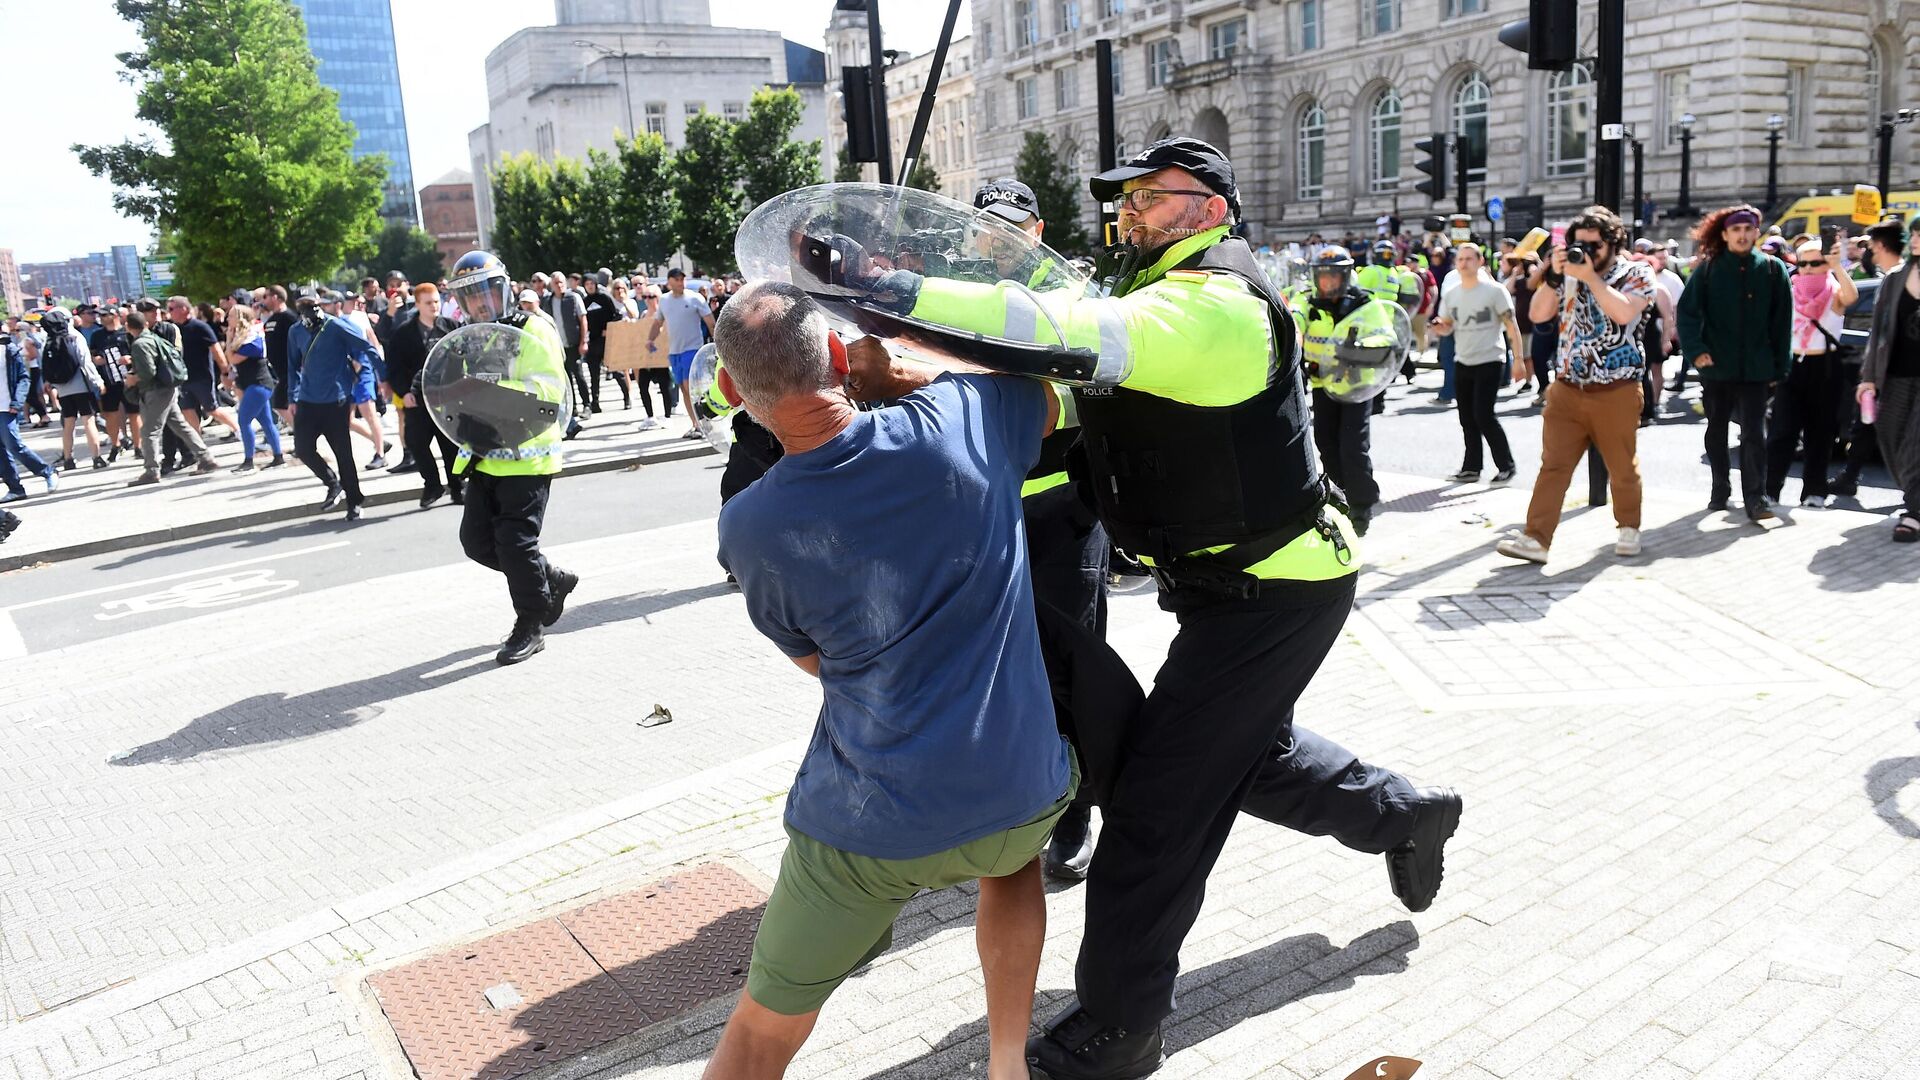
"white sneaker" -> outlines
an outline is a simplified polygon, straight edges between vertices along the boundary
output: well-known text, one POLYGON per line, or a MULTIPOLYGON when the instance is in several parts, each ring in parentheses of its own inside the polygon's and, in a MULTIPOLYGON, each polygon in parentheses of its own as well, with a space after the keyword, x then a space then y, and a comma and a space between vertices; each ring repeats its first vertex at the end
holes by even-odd
POLYGON ((1519 536, 1501 540, 1495 547, 1500 554, 1513 558, 1545 565, 1548 560, 1548 549, 1531 536, 1523 534, 1519 536))
POLYGON ((650 417, 642 420, 638 426, 638 430, 643 431, 657 430, 660 426, 655 419, 650 417))
POLYGON ((1825 509, 1828 504, 1828 497, 1823 495, 1808 495, 1802 499, 1800 505, 1806 508, 1825 509))
POLYGON ((1614 552, 1618 556, 1627 557, 1636 556, 1641 553, 1642 548, 1639 529, 1621 526, 1618 531, 1614 552))

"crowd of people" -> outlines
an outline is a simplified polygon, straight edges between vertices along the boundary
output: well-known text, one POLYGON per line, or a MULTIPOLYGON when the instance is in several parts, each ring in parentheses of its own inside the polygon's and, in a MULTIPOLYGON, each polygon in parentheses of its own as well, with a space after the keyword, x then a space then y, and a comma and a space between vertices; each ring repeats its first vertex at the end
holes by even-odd
MULTIPOLYGON (((6 414, 0 429, 0 505, 29 498, 28 479, 55 490, 64 471, 114 468, 124 457, 141 468, 128 486, 153 486, 180 471, 218 472, 221 429, 239 452, 230 472, 250 473, 282 466, 292 450, 326 484, 325 509, 346 501, 349 516, 358 518, 360 470, 418 471, 423 480, 421 506, 462 497, 449 442, 436 430, 413 388, 433 344, 464 320, 441 281, 411 284, 397 272, 383 282, 368 276, 355 291, 271 286, 236 290, 209 303, 183 296, 51 306, 7 318, 4 334, 6 414), (298 386, 307 350, 343 347, 358 355, 365 348, 350 387, 298 386), (61 454, 50 461, 24 444, 21 430, 55 425, 61 428, 61 454), (295 439, 296 413, 302 403, 323 416, 313 439, 295 439), (333 321, 343 332, 322 335, 333 321), (326 441, 332 461, 317 448, 326 441)), ((639 397, 641 430, 654 430, 679 411, 689 424, 683 438, 699 438, 686 385, 694 352, 710 338, 715 317, 739 282, 720 277, 692 280, 678 268, 661 280, 598 271, 536 273, 513 287, 521 307, 546 313, 562 334, 576 401, 574 435, 603 409, 602 387, 610 378, 628 411, 639 397), (609 325, 628 320, 654 320, 645 365, 633 370, 605 369, 609 325)), ((0 521, 0 541, 19 524, 9 510, 0 521)))

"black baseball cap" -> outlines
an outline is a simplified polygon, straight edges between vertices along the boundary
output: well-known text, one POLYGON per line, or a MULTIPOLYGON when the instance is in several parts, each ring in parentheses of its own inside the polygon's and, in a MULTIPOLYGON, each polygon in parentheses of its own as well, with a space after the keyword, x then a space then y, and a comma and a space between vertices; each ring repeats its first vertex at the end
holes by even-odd
POLYGON ((973 202, 974 208, 988 211, 1014 224, 1021 224, 1038 214, 1039 209, 1036 196, 1029 186, 1015 179, 1001 178, 982 185, 975 193, 973 202))
POLYGON ((1238 220, 1241 211, 1232 166, 1223 153, 1209 143, 1191 137, 1175 136, 1154 143, 1122 165, 1096 175, 1089 180, 1089 187, 1094 198, 1101 202, 1112 202, 1120 197, 1124 182, 1170 167, 1178 167, 1190 173, 1207 188, 1225 199, 1234 218, 1238 220))

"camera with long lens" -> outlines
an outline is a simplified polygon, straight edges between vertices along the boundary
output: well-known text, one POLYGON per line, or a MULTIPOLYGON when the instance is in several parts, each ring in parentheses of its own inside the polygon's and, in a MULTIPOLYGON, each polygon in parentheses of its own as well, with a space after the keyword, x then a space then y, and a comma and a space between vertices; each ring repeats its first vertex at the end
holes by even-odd
POLYGON ((1571 264, 1587 264, 1591 255, 1591 249, 1588 244, 1574 240, 1566 245, 1566 261, 1571 264))

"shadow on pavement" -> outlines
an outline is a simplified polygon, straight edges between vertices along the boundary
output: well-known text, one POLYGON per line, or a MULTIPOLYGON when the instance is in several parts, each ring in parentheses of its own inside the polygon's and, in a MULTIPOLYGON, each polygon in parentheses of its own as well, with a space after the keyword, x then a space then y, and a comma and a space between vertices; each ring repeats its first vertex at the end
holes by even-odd
POLYGON ((1920 757, 1885 759, 1872 766, 1865 775, 1866 794, 1876 814, 1898 834, 1909 839, 1920 839, 1920 824, 1902 813, 1897 804, 1897 798, 1907 786, 1920 780, 1920 757))
MULTIPOLYGON (((1334 946, 1323 934, 1304 934, 1284 939, 1251 952, 1181 974, 1175 992, 1197 997, 1216 982, 1224 999, 1188 1016, 1175 1012, 1169 1019, 1164 1051, 1170 1056, 1198 1042, 1227 1032, 1240 1023, 1312 996, 1351 989, 1361 974, 1400 973, 1408 968, 1408 955, 1420 945, 1419 933, 1410 921, 1402 920, 1360 936, 1343 948, 1334 946), (1328 960, 1343 953, 1352 961, 1327 972, 1328 960)), ((951 1030, 923 1056, 867 1075, 866 1080, 907 1080, 911 1078, 980 1075, 985 1072, 987 1027, 984 1017, 951 1030)), ((1072 991, 1041 989, 1035 994, 1035 1031, 1072 1002, 1072 991)))
POLYGON ((1865 592, 1887 584, 1910 584, 1920 580, 1920 551, 1914 550, 1915 545, 1895 545, 1892 541, 1892 522, 1875 521, 1847 530, 1835 543, 1816 551, 1807 567, 1817 578, 1820 589, 1833 592, 1865 592))
MULTIPOLYGON (((392 672, 295 695, 272 693, 257 695, 202 715, 168 736, 109 757, 109 764, 121 766, 184 762, 206 753, 294 741, 350 727, 382 715, 386 704, 403 697, 448 685, 494 669, 494 665, 469 662, 497 651, 497 642, 469 647, 392 672)), ((732 586, 719 583, 693 588, 609 598, 571 608, 548 634, 549 638, 610 623, 646 617, 664 610, 732 593, 732 586)), ((538 659, 529 662, 538 670, 538 659)))

